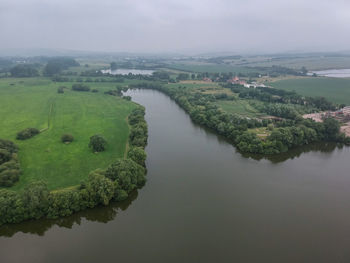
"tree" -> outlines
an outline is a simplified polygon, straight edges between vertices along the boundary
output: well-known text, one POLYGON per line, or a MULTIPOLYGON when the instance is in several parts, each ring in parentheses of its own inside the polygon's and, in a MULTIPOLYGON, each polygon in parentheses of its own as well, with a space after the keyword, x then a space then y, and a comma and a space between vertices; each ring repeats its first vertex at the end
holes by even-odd
POLYGON ((132 147, 128 152, 128 158, 132 159, 134 161, 140 165, 145 166, 145 161, 147 156, 145 151, 140 147, 132 147))
POLYGON ((34 77, 39 75, 38 71, 35 67, 34 65, 28 64, 21 64, 14 66, 10 71, 12 77, 34 77))
POLYGON ((104 151, 107 144, 107 141, 102 136, 97 134, 98 135, 92 135, 94 136, 90 137, 89 147, 93 149, 94 152, 100 152, 104 151))
POLYGON ((116 182, 118 186, 117 188, 121 189, 129 193, 133 190, 144 185, 145 181, 145 169, 132 160, 130 159, 119 159, 108 167, 104 175, 111 180, 116 182))
POLYGON ((339 134, 340 127, 340 123, 336 120, 332 118, 327 118, 324 120, 325 134, 326 139, 330 140, 334 140, 336 139, 338 134, 339 134))

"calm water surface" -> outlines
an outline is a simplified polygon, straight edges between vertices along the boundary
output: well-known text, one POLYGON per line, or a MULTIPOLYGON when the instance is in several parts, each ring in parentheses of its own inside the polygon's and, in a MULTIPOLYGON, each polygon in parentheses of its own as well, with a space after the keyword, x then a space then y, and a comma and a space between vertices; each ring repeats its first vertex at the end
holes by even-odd
POLYGON ((131 73, 131 74, 136 75, 152 75, 154 71, 152 70, 147 70, 129 69, 118 69, 114 70, 109 69, 105 70, 101 70, 102 73, 108 73, 114 75, 127 75, 131 73))
POLYGON ((350 148, 337 148, 333 145, 314 146, 300 149, 270 160, 244 157, 231 145, 213 134, 193 124, 188 116, 170 99, 157 91, 145 90, 129 91, 134 101, 146 106, 146 119, 149 125, 149 144, 146 149, 147 153, 148 182, 144 188, 135 193, 125 202, 82 212, 60 220, 42 220, 0 227, 0 244, 1 262, 202 262, 294 262, 350 262, 350 148))
POLYGON ((350 69, 331 69, 329 70, 315 71, 311 72, 311 76, 314 72, 315 73, 319 76, 331 77, 338 78, 350 78, 350 69))

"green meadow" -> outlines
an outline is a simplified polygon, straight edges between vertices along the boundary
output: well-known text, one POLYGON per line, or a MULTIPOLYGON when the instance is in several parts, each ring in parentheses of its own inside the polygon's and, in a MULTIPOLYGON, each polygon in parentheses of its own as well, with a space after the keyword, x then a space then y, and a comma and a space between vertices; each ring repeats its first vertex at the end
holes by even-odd
POLYGON ((309 78, 304 78, 283 80, 275 82, 268 84, 276 88, 288 90, 295 91, 300 94, 307 96, 320 96, 324 97, 333 102, 338 103, 342 103, 350 105, 350 78, 337 78, 315 77, 311 77, 309 78))
POLYGON ((0 138, 12 140, 20 147, 19 156, 22 172, 20 179, 11 189, 23 189, 29 182, 40 180, 46 181, 50 190, 77 185, 94 169, 106 167, 116 159, 124 156, 129 134, 129 127, 126 118, 137 105, 117 97, 103 94, 103 91, 111 89, 117 85, 113 83, 94 83, 88 84, 91 88, 100 90, 96 93, 71 91, 71 83, 56 83, 44 78, 16 79, 0 79, 0 117, 1 121, 0 138), (96 154, 88 148, 89 138, 95 134, 100 134, 104 136, 108 143, 106 151, 96 154), (32 126, 43 131, 40 134, 30 139, 23 141, 15 140, 16 132, 32 126), (71 133, 74 137, 74 141, 69 144, 62 143, 60 139, 63 133, 71 133), (60 86, 66 86, 64 94, 58 94, 56 89, 60 86))

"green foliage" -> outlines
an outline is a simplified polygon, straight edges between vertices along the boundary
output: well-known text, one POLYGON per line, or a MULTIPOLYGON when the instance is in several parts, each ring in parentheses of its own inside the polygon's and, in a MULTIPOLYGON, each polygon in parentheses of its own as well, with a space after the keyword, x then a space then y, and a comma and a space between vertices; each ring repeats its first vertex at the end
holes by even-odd
POLYGON ((72 90, 77 91, 90 91, 90 87, 86 85, 82 84, 78 84, 80 83, 76 84, 73 84, 72 86, 72 90))
POLYGON ((105 150, 107 143, 107 142, 103 136, 98 134, 90 137, 89 147, 93 149, 94 152, 101 152, 105 150))
POLYGON ((133 110, 131 114, 129 116, 129 123, 131 127, 131 131, 129 137, 130 144, 133 146, 140 147, 144 148, 147 144, 148 132, 147 124, 144 119, 145 112, 143 107, 142 109, 141 107, 133 110))
POLYGON ((133 190, 144 185, 146 180, 145 177, 145 169, 141 166, 132 160, 128 159, 122 160, 124 159, 119 159, 108 167, 104 175, 111 180, 117 182, 117 188, 125 191, 129 193, 133 190))
POLYGON ((58 74, 60 74, 64 69, 68 69, 69 67, 78 66, 79 66, 79 63, 74 60, 75 59, 64 57, 56 57, 58 58, 53 58, 49 60, 44 69, 44 75, 48 76, 52 76, 58 74))
POLYGON ((128 152, 128 153, 127 157, 135 162, 140 165, 145 166, 145 163, 147 156, 146 152, 140 147, 132 147, 128 152))
POLYGON ((63 134, 61 137, 61 141, 64 143, 69 143, 74 141, 74 139, 73 135, 69 134, 63 134))
POLYGON ((10 71, 12 77, 34 77, 39 76, 39 75, 38 71, 34 65, 26 64, 21 64, 14 66, 10 71))
POLYGON ((13 142, 6 140, 0 139, 0 186, 9 187, 19 180, 20 172, 21 174, 20 166, 16 152, 17 152, 18 148, 13 142))
POLYGON ((19 140, 25 140, 30 138, 40 133, 40 131, 38 129, 34 128, 27 128, 17 133, 16 139, 19 140))
POLYGON ((100 167, 106 167, 117 158, 124 158, 129 132, 129 127, 126 119, 132 110, 137 107, 135 103, 130 103, 117 97, 106 96, 102 93, 108 89, 115 89, 116 83, 92 83, 90 88, 98 88, 101 92, 96 94, 84 92, 70 92, 65 90, 65 95, 57 94, 57 87, 62 86, 71 87, 72 83, 63 83, 58 85, 46 78, 15 79, 8 78, 0 80, 0 118, 2 125, 0 132, 0 138, 13 139, 17 132, 28 127, 35 127, 41 130, 47 128, 49 119, 49 129, 26 141, 17 140, 16 144, 20 147, 20 160, 21 172, 20 179, 10 189, 19 191, 32 181, 45 180, 50 190, 60 189, 66 187, 77 185, 88 176, 89 172, 100 167), (97 155, 91 153, 87 146, 92 134, 101 134, 109 143, 105 152, 97 155), (61 136, 66 133, 71 133, 76 140, 68 147, 61 142, 61 136), (9 88, 9 83, 16 83, 13 87, 9 88))
POLYGON ((58 93, 63 94, 64 92, 65 87, 64 86, 60 86, 57 90, 58 93))
POLYGON ((323 123, 324 125, 325 134, 325 138, 332 141, 336 140, 337 137, 339 133, 340 127, 340 123, 336 120, 332 118, 326 118, 323 123))
MULTIPOLYGON (((323 98, 304 98, 294 92, 289 92, 281 90, 264 88, 258 89, 248 89, 237 86, 229 86, 235 93, 264 101, 272 104, 261 104, 265 111, 289 119, 279 120, 275 121, 274 126, 277 128, 269 127, 272 131, 268 137, 260 138, 254 133, 248 131, 248 129, 257 128, 262 126, 267 127, 270 121, 254 119, 250 119, 222 111, 218 106, 214 104, 216 98, 210 94, 204 94, 195 89, 190 90, 182 87, 166 86, 142 83, 132 87, 137 87, 156 89, 167 94, 179 104, 184 110, 188 112, 193 121, 209 128, 224 136, 233 142, 240 151, 245 152, 264 154, 277 154, 288 150, 294 147, 307 144, 318 141, 336 141, 343 142, 346 140, 339 136, 339 125, 336 120, 328 121, 324 123, 316 123, 310 120, 305 120, 301 118, 297 110, 305 103, 309 103, 313 107, 320 109, 333 109, 335 106, 323 98)), ((140 130, 136 129, 135 134, 141 134, 140 130)), ((132 139, 133 132, 129 135, 132 139)), ((131 124, 134 120, 130 119, 131 124)))

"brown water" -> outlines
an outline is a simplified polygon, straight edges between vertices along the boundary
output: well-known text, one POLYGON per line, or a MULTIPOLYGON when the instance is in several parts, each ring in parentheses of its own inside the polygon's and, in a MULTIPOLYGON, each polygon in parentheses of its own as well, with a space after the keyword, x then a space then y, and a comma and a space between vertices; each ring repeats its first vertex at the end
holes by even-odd
POLYGON ((1 262, 164 262, 294 262, 350 262, 350 148, 338 148, 331 144, 306 147, 267 160, 257 156, 244 156, 237 152, 233 146, 211 133, 193 124, 188 116, 171 99, 156 91, 143 90, 129 92, 133 99, 146 107, 146 119, 149 125, 149 144, 146 149, 147 153, 148 182, 144 188, 134 193, 130 200, 121 203, 89 210, 58 220, 42 220, 0 227, 0 248, 1 262))

